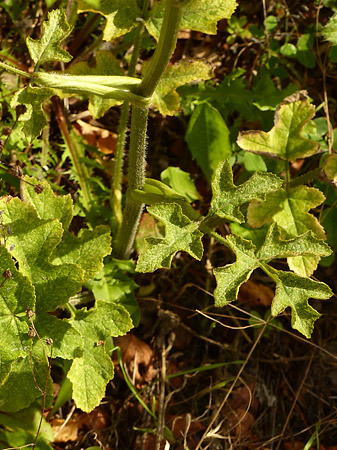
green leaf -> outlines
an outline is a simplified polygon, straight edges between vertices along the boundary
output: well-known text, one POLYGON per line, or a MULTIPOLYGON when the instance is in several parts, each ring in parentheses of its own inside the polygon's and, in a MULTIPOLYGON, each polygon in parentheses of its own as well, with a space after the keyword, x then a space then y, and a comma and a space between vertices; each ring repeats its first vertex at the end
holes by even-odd
POLYGON ((326 160, 324 166, 324 170, 328 179, 334 183, 336 186, 337 184, 337 153, 332 153, 334 154, 329 155, 326 160))
POLYGON ((21 196, 24 201, 33 205, 37 212, 39 218, 43 220, 51 220, 58 219, 61 223, 64 230, 68 230, 70 224, 73 216, 73 203, 70 194, 61 196, 56 196, 47 180, 37 180, 33 177, 24 176, 21 185, 21 196))
POLYGON ((85 230, 77 237, 68 232, 64 232, 62 240, 55 250, 51 260, 53 264, 60 265, 75 264, 84 270, 84 281, 91 279, 94 275, 100 271, 103 266, 103 258, 111 252, 110 242, 111 244, 110 228, 106 226, 102 225, 96 227, 93 231, 89 230, 85 230))
MULTIPOLYGON (((217 22, 222 19, 229 19, 233 13, 237 5, 236 0, 194 0, 189 2, 184 6, 181 24, 181 28, 189 29, 202 32, 208 34, 217 34, 217 22)), ((163 0, 156 3, 150 12, 149 18, 145 23, 145 25, 150 34, 158 40, 162 23, 164 11, 165 3, 163 0)))
MULTIPOLYGON (((29 406, 33 401, 41 396, 41 392, 37 389, 36 384, 44 391, 47 374, 47 360, 41 344, 38 340, 34 344, 32 350, 32 354, 15 360, 12 364, 10 373, 0 388, 0 411, 5 412, 12 412, 17 411, 29 406)), ((50 393, 50 382, 48 389, 50 393)))
POLYGON ((180 86, 199 80, 209 80, 212 76, 212 71, 210 66, 200 61, 188 62, 190 61, 182 61, 166 68, 166 69, 160 79, 157 87, 152 98, 152 105, 157 108, 164 115, 172 115, 180 109, 180 99, 176 89, 180 86))
POLYGON ((141 11, 137 4, 137 0, 78 0, 78 12, 84 12, 89 11, 102 14, 107 20, 103 36, 103 40, 110 41, 129 32, 137 23, 137 18, 141 17, 141 11))
POLYGON ((218 110, 209 104, 205 102, 198 105, 192 114, 186 134, 185 139, 193 156, 197 161, 208 180, 211 180, 213 174, 220 161, 223 161, 231 155, 231 146, 229 138, 229 130, 224 120, 218 110))
POLYGON ((248 280, 253 270, 260 266, 255 256, 255 252, 256 248, 252 242, 237 236, 230 235, 226 237, 229 246, 236 255, 237 259, 233 264, 229 264, 223 267, 217 268, 213 270, 217 282, 217 286, 214 292, 215 304, 217 306, 223 306, 236 299, 237 299, 239 289, 242 284, 248 280))
MULTIPOLYGON (((1 363, 8 367, 7 362, 22 356, 26 356, 29 351, 31 343, 28 335, 29 327, 27 323, 28 319, 26 312, 27 308, 34 309, 35 305, 35 294, 34 289, 28 278, 22 275, 16 268, 13 260, 10 254, 2 244, 0 247, 0 273, 5 275, 5 271, 9 271, 10 277, 6 279, 3 275, 0 278, 1 283, 0 292, 0 322, 1 330, 0 347, 1 363)), ((0 378, 4 378, 4 367, 1 367, 2 374, 0 378)))
POLYGON ((16 198, 10 200, 3 198, 0 202, 0 209, 4 209, 3 218, 3 224, 12 231, 7 237, 8 246, 14 246, 12 253, 19 263, 21 272, 29 278, 35 288, 36 294, 36 309, 40 312, 54 311, 58 307, 64 305, 70 297, 80 290, 83 282, 83 270, 74 264, 54 265, 49 262, 55 247, 61 242, 63 231, 61 223, 57 220, 43 220, 39 218, 35 209, 32 205, 27 204, 16 198))
MULTIPOLYGON (((264 202, 258 201, 254 201, 249 205, 247 216, 249 225, 253 227, 259 227, 266 223, 276 222, 283 231, 285 237, 290 238, 295 237, 308 231, 312 231, 315 236, 320 239, 325 239, 325 233, 323 228, 315 216, 309 213, 309 210, 314 208, 321 204, 325 198, 323 194, 317 189, 304 186, 299 186, 292 189, 281 189, 276 192, 268 194, 264 202)), ((288 263, 290 268, 300 275, 310 276, 317 267, 319 260, 317 256, 313 257, 303 256, 294 258, 288 258, 288 263)))
POLYGON ((41 339, 50 338, 53 340, 53 357, 59 357, 65 359, 72 359, 81 356, 83 352, 83 342, 80 334, 67 320, 58 318, 51 315, 42 313, 37 315, 37 318, 34 325, 41 339))
POLYGON ((235 186, 233 182, 233 176, 231 167, 228 161, 219 164, 212 181, 212 187, 213 195, 210 210, 208 216, 215 215, 220 218, 240 223, 244 222, 244 217, 239 208, 243 204, 249 202, 254 199, 264 199, 266 194, 275 191, 281 187, 282 181, 275 175, 268 173, 254 173, 250 179, 241 185, 235 186))
POLYGON ((323 27, 322 32, 323 35, 325 39, 329 41, 336 46, 337 42, 337 14, 334 14, 329 20, 329 22, 323 27))
POLYGON ((135 264, 131 261, 126 261, 113 260, 109 261, 105 261, 103 269, 92 279, 85 286, 92 291, 96 300, 102 300, 109 303, 116 303, 124 306, 131 316, 134 326, 138 326, 140 319, 140 313, 139 306, 134 293, 135 290, 138 286, 132 278, 128 274, 134 274, 135 264))
POLYGON ((47 115, 43 110, 42 105, 45 101, 55 94, 55 93, 52 89, 35 87, 29 85, 16 93, 12 99, 10 104, 12 108, 14 108, 19 105, 24 105, 26 108, 26 112, 19 117, 19 121, 23 123, 23 131, 26 137, 30 142, 40 135, 42 130, 47 124, 47 115))
POLYGON ((162 181, 173 189, 179 194, 182 195, 186 198, 191 202, 200 199, 200 195, 197 190, 194 183, 191 178, 190 174, 182 170, 178 167, 169 167, 163 171, 160 176, 162 181))
POLYGON ((25 177, 21 188, 24 200, 28 201, 35 207, 40 219, 51 220, 56 218, 62 223, 64 231, 61 241, 55 250, 51 258, 51 262, 56 265, 75 264, 84 270, 84 281, 91 279, 96 273, 100 271, 103 265, 103 258, 111 252, 111 245, 110 228, 106 226, 98 226, 93 231, 85 230, 77 237, 67 231, 73 216, 73 204, 70 195, 62 196, 56 196, 47 181, 44 180, 38 183, 43 188, 42 192, 36 189, 36 180, 31 177, 25 177))
POLYGON ((304 127, 315 115, 315 107, 311 105, 305 95, 300 91, 284 100, 279 106, 275 114, 274 126, 269 132, 255 131, 240 132, 237 142, 240 148, 256 153, 275 157, 290 161, 300 158, 308 157, 316 153, 320 147, 317 142, 311 141, 302 137, 302 131, 304 127))
POLYGON ((79 331, 82 337, 84 347, 83 356, 79 358, 75 358, 67 376, 73 385, 73 397, 77 406, 85 412, 89 412, 97 406, 104 395, 107 383, 112 379, 114 372, 114 368, 110 356, 106 353, 104 341, 110 336, 116 337, 127 333, 132 327, 132 322, 125 308, 119 305, 105 302, 96 302, 96 307, 90 310, 84 309, 77 311, 75 316, 71 321, 72 325, 79 331))
POLYGON ((286 56, 284 57, 292 58, 296 57, 297 51, 297 49, 295 45, 291 43, 286 43, 281 46, 280 51, 281 55, 286 56))
POLYGON ((321 316, 318 312, 308 304, 308 299, 313 298, 322 300, 329 299, 332 295, 332 291, 325 283, 318 282, 306 277, 302 277, 289 272, 277 271, 268 266, 269 275, 273 278, 276 283, 276 290, 274 299, 271 308, 271 312, 274 317, 284 311, 287 307, 291 307, 291 321, 292 327, 300 332, 309 339, 314 327, 314 322, 321 316))
POLYGON ((268 263, 271 259, 289 257, 295 255, 299 256, 308 254, 321 256, 330 254, 330 250, 325 243, 317 239, 308 233, 289 240, 282 240, 277 226, 273 224, 269 229, 264 243, 258 250, 251 241, 232 235, 226 237, 229 246, 236 255, 236 261, 232 264, 214 269, 217 285, 214 294, 216 306, 223 306, 237 298, 239 288, 249 277, 253 270, 260 268, 276 282, 276 294, 272 304, 272 315, 275 316, 281 312, 289 305, 292 309, 292 326, 306 336, 310 337, 314 321, 319 317, 318 313, 308 305, 308 298, 328 299, 333 294, 327 285, 291 273, 279 271, 269 266, 268 263))
MULTIPOLYGON (((69 73, 76 75, 110 75, 123 76, 124 72, 120 65, 120 61, 118 61, 110 51, 97 51, 96 56, 96 65, 93 67, 89 66, 86 62, 79 62, 75 64, 69 69, 69 73)), ((116 105, 121 104, 121 102, 111 98, 104 98, 101 96, 88 93, 89 95, 89 103, 88 108, 92 116, 96 119, 101 117, 105 114, 107 110, 116 105)))
POLYGON ((145 240, 145 245, 143 250, 139 256, 136 269, 139 272, 151 272, 159 268, 169 268, 174 255, 179 251, 185 251, 198 260, 202 259, 203 251, 203 246, 201 240, 202 234, 198 229, 199 221, 192 221, 186 216, 182 212, 181 206, 173 202, 169 204, 157 204, 147 209, 151 215, 164 224, 165 228, 165 238, 161 239, 155 238, 149 238, 145 240))
POLYGON ((48 13, 48 21, 43 21, 43 32, 40 40, 34 40, 29 37, 26 40, 27 47, 34 62, 39 65, 49 61, 57 61, 68 62, 72 59, 71 55, 60 47, 62 41, 69 35, 73 28, 74 27, 68 24, 64 11, 57 9, 59 10, 54 10, 48 13))

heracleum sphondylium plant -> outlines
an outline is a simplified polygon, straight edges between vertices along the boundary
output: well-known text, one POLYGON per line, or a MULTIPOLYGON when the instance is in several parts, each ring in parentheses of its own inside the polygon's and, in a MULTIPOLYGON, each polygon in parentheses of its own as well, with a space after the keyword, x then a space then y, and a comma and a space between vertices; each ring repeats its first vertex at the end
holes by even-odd
MULTIPOLYGON (((158 42, 154 55, 144 69, 142 78, 124 76, 115 59, 106 52, 96 52, 96 66, 90 67, 85 63, 74 64, 66 73, 43 72, 40 66, 51 61, 70 62, 71 56, 59 46, 72 30, 61 10, 50 11, 40 40, 27 39, 27 45, 37 70, 31 75, 1 63, 1 67, 29 78, 31 83, 14 96, 11 106, 26 105, 26 111, 20 117, 27 139, 31 141, 40 134, 48 119, 41 105, 55 94, 61 97, 76 95, 89 97, 89 109, 94 117, 100 117, 113 105, 124 102, 132 105, 128 177, 129 183, 124 207, 113 246, 113 255, 120 259, 129 259, 144 203, 150 205, 147 210, 165 226, 165 237, 148 239, 138 258, 137 271, 146 272, 169 267, 176 252, 184 251, 200 261, 203 255, 203 237, 206 233, 237 255, 235 263, 213 269, 217 284, 214 294, 216 306, 222 306, 236 299, 239 288, 257 267, 261 269, 277 284, 271 313, 275 316, 290 306, 293 327, 309 338, 319 314, 307 303, 310 298, 328 299, 331 295, 329 286, 309 278, 320 257, 329 255, 331 251, 324 241, 324 232, 309 210, 323 201, 323 196, 304 186, 292 187, 287 168, 290 160, 310 156, 317 151, 316 145, 302 137, 301 130, 313 115, 313 108, 304 95, 288 99, 277 111, 274 128, 268 133, 256 132, 239 136, 238 144, 247 151, 272 154, 285 161, 286 175, 285 181, 273 174, 257 172, 243 184, 235 186, 230 163, 222 161, 215 170, 212 179, 213 195, 208 213, 205 217, 193 209, 187 198, 159 181, 145 178, 145 153, 148 109, 151 105, 164 114, 173 114, 179 107, 178 87, 197 79, 210 79, 210 67, 199 61, 188 63, 183 61, 167 67, 176 43, 178 30, 182 27, 214 34, 218 19, 230 17, 236 7, 234 0, 169 0, 157 2, 149 12, 145 1, 141 10, 135 0, 104 3, 102 9, 95 9, 91 3, 81 0, 78 7, 82 11, 94 11, 103 14, 107 19, 104 37, 109 40, 122 35, 134 27, 145 28, 158 42), (270 223, 263 230, 263 240, 233 234, 223 238, 214 230, 221 222, 244 223, 246 219, 240 207, 248 202, 248 225, 255 228, 270 223), (277 270, 269 263, 276 258, 287 258, 292 272, 277 270), (289 203, 310 198, 291 218, 287 210, 289 203), (140 25, 138 19, 142 14, 144 19, 140 25)), ((69 300, 101 270, 104 256, 110 253, 110 230, 104 226, 82 231, 76 238, 68 230, 72 215, 72 202, 69 196, 55 197, 47 183, 43 182, 43 192, 35 191, 33 178, 22 184, 22 200, 9 198, 1 199, 2 257, 0 261, 3 272, 12 275, 1 284, 0 294, 3 336, 0 342, 1 363, 0 410, 15 411, 28 406, 43 394, 35 388, 30 359, 33 363, 36 382, 41 385, 47 376, 48 364, 40 338, 52 340, 53 356, 71 361, 67 376, 72 385, 73 397, 78 407, 88 412, 97 405, 104 394, 106 384, 113 377, 113 366, 104 343, 109 337, 127 333, 133 324, 125 307, 111 300, 97 298, 93 308, 75 309, 69 300), (68 310, 66 318, 61 319, 48 314, 60 308, 68 310), (31 318, 39 336, 28 332, 31 318), (27 382, 24 387, 16 381, 23 376, 27 382), (8 402, 14 391, 16 400, 8 402)), ((112 207, 120 200, 119 183, 114 183, 112 207)), ((113 176, 120 180, 118 169, 113 176)))

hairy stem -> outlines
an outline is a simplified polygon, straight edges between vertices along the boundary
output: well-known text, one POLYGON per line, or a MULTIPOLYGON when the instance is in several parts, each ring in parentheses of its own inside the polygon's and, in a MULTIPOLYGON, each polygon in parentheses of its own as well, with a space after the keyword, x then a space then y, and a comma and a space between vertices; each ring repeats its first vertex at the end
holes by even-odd
MULTIPOLYGON (((122 198, 121 187, 122 172, 123 168, 124 153, 126 138, 126 134, 129 116, 130 103, 125 101, 122 107, 118 130, 118 138, 116 147, 114 167, 110 200, 110 205, 113 212, 113 216, 116 227, 119 227, 122 221, 122 209, 121 202, 122 198)), ((128 72, 129 77, 134 77, 136 70, 136 66, 140 51, 140 47, 141 39, 144 27, 144 22, 142 21, 138 26, 133 49, 132 56, 128 72)), ((144 17, 148 8, 149 0, 145 0, 143 4, 142 15, 144 17)))
MULTIPOLYGON (((151 97, 158 83, 163 72, 168 64, 176 45, 177 38, 182 12, 181 3, 174 0, 167 0, 162 27, 157 47, 153 56, 149 64, 143 79, 136 91, 137 94, 144 97, 151 97)), ((129 184, 129 189, 142 189, 145 179, 146 151, 146 139, 147 127, 148 107, 144 108, 133 106, 132 111, 130 143, 128 176, 129 184)), ((123 212, 123 220, 115 244, 114 257, 121 259, 128 259, 132 250, 140 219, 142 213, 143 205, 127 197, 124 211, 123 212)))

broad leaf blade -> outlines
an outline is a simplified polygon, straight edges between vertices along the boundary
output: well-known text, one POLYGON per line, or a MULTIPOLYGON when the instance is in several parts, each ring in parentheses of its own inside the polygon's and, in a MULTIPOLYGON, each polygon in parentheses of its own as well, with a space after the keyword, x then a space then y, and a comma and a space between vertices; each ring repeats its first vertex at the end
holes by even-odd
POLYGON ((325 39, 329 41, 336 46, 337 42, 337 14, 334 14, 329 20, 329 22, 323 27, 322 32, 323 35, 325 39))
MULTIPOLYGON (((217 22, 222 19, 229 19, 233 13, 237 5, 236 0, 194 0, 189 2, 184 6, 181 24, 181 28, 189 29, 202 32, 208 34, 216 34, 217 30, 217 22)), ((161 0, 155 4, 150 13, 149 18, 145 23, 146 27, 150 34, 158 40, 163 19, 165 5, 165 1, 161 0)))
POLYGON ((214 292, 215 304, 217 306, 223 306, 237 298, 238 292, 241 285, 248 280, 253 270, 259 266, 259 262, 255 255, 255 247, 252 242, 237 236, 230 235, 226 238, 231 248, 236 255, 237 259, 233 264, 229 264, 224 267, 217 268, 213 271, 217 282, 217 286, 214 292))
POLYGON ((45 220, 51 220, 58 219, 61 223, 64 230, 68 229, 73 216, 73 203, 70 194, 61 196, 56 196, 49 184, 46 180, 39 180, 39 181, 32 177, 25 176, 21 185, 21 194, 24 201, 34 206, 40 219, 45 220))
POLYGON ((244 217, 239 208, 242 204, 249 202, 254 199, 261 199, 265 198, 266 194, 275 191, 281 187, 282 181, 275 175, 268 173, 260 173, 256 172, 250 179, 241 185, 235 186, 233 182, 233 176, 231 166, 227 160, 218 166, 212 181, 212 188, 213 194, 209 216, 216 215, 221 218, 240 223, 244 222, 244 217))
MULTIPOLYGON (((253 227, 259 227, 266 223, 273 221, 276 222, 283 231, 285 237, 292 238, 311 230, 316 238, 321 239, 325 239, 325 233, 323 228, 317 219, 309 211, 322 203, 326 197, 317 189, 304 186, 299 186, 292 189, 281 189, 273 193, 269 194, 264 202, 253 201, 249 206, 247 215, 249 225, 253 227)), ((320 258, 309 256, 288 258, 288 263, 290 268, 300 275, 310 276, 316 268, 320 258)))
POLYGON ((311 105, 302 91, 287 98, 279 106, 275 113, 274 126, 269 132, 257 131, 240 132, 237 142, 240 147, 244 150, 279 158, 288 161, 292 161, 301 158, 309 157, 317 152, 319 148, 319 144, 303 137, 302 133, 304 126, 315 116, 315 106, 311 105))
POLYGON ((231 146, 229 138, 229 130, 219 111, 208 103, 201 103, 196 107, 191 116, 185 138, 193 157, 195 158, 208 180, 211 180, 213 174, 219 163, 228 158, 231 154, 231 146))
POLYGON ((139 257, 136 270, 139 272, 151 272, 159 268, 169 268, 174 255, 179 251, 185 251, 196 259, 201 260, 203 253, 203 246, 201 241, 202 233, 198 230, 199 222, 192 221, 186 216, 182 212, 181 206, 175 203, 166 204, 158 204, 148 208, 151 215, 164 224, 165 228, 165 238, 161 239, 151 238, 145 239, 145 246, 139 257))
POLYGON ((26 43, 32 59, 37 64, 42 64, 49 61, 56 61, 69 62, 73 57, 66 51, 60 47, 62 41, 69 35, 73 28, 72 26, 68 24, 64 11, 57 9, 48 13, 48 21, 43 22, 43 33, 40 40, 34 40, 28 36, 26 43))
POLYGON ((103 266, 103 258, 111 252, 110 243, 111 245, 110 229, 109 227, 102 225, 95 228, 93 231, 84 229, 80 236, 77 237, 68 232, 64 232, 61 243, 58 245, 53 254, 52 261, 53 264, 61 265, 68 264, 75 264, 84 270, 84 281, 90 280, 94 275, 100 271, 103 266))
POLYGON ((0 208, 4 210, 3 217, 3 223, 11 230, 11 234, 7 237, 8 245, 13 247, 12 254, 19 261, 21 272, 29 278, 35 288, 36 294, 36 309, 40 312, 54 311, 58 307, 64 305, 70 297, 80 290, 83 282, 83 270, 73 264, 66 264, 59 266, 50 263, 50 258, 56 246, 60 243, 63 232, 61 223, 57 220, 50 220, 46 221, 39 218, 34 207, 23 202, 17 198, 5 199, 0 200, 0 208))
POLYGON ((48 99, 55 94, 52 89, 35 87, 28 85, 27 87, 17 92, 11 100, 11 107, 14 108, 19 105, 24 105, 26 108, 26 112, 19 117, 19 121, 23 123, 23 131, 26 137, 30 142, 40 135, 43 129, 47 124, 47 116, 42 107, 43 103, 48 99))
POLYGON ((321 300, 330 298, 332 295, 332 291, 326 284, 288 272, 278 271, 269 267, 267 273, 273 278, 276 283, 276 290, 274 299, 272 304, 271 311, 274 317, 284 311, 287 307, 291 308, 292 313, 291 317, 292 327, 300 332, 308 338, 311 336, 315 322, 321 315, 307 303, 310 298, 321 299, 321 300))
POLYGON ((28 335, 29 327, 27 322, 28 320, 26 313, 27 308, 33 310, 35 306, 35 294, 34 289, 28 278, 21 274, 16 268, 13 260, 10 254, 2 244, 0 247, 0 273, 3 274, 9 270, 10 278, 1 277, 0 298, 0 322, 1 332, 0 345, 1 365, 2 367, 0 371, 2 374, 0 378, 4 377, 3 368, 3 363, 7 367, 7 362, 27 355, 30 349, 31 343, 28 335))
POLYGON ((104 342, 107 337, 111 336, 115 337, 126 334, 132 327, 132 322, 128 313, 122 306, 116 304, 101 302, 97 302, 97 307, 93 309, 89 310, 84 309, 77 311, 75 317, 72 321, 72 325, 79 331, 82 337, 84 346, 83 356, 75 359, 68 373, 68 377, 73 385, 73 397, 77 406, 84 411, 89 412, 97 406, 104 395, 107 383, 112 379, 114 372, 113 364, 110 357, 106 352, 104 342))
POLYGON ((191 62, 183 61, 182 62, 169 66, 164 72, 160 79, 157 87, 152 98, 152 105, 157 108, 160 112, 162 114, 172 115, 178 111, 180 107, 180 99, 176 89, 179 87, 197 80, 206 80, 212 78, 212 70, 208 65, 200 61, 191 62))
POLYGON ((129 32, 137 23, 137 18, 141 17, 141 11, 137 4, 137 0, 78 0, 78 8, 79 12, 84 12, 89 11, 102 14, 107 20, 107 22, 104 30, 103 39, 107 41, 110 41, 129 32))

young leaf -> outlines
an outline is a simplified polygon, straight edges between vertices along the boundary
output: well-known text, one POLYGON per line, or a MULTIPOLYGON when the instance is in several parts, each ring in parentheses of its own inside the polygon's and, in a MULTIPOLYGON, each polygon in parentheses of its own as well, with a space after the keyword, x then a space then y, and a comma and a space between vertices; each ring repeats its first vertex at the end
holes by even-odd
POLYGON ((132 327, 132 322, 129 315, 124 307, 113 303, 97 302, 95 308, 88 310, 84 309, 77 311, 75 316, 71 321, 72 325, 79 331, 82 337, 84 348, 82 357, 75 358, 69 371, 67 376, 73 385, 73 397, 77 406, 87 413, 97 406, 104 395, 107 383, 112 379, 114 372, 114 368, 110 356, 106 353, 104 341, 110 336, 116 337, 127 333, 132 327))
POLYGON ((275 175, 268 173, 254 173, 250 179, 241 185, 235 186, 233 182, 233 176, 231 167, 228 161, 219 164, 212 180, 212 187, 213 195, 211 203, 211 207, 208 216, 216 215, 220 218, 240 223, 244 222, 244 217, 239 208, 243 204, 249 202, 254 199, 264 199, 267 193, 273 192, 279 189, 282 184, 282 180, 275 175))
POLYGON ((10 227, 11 233, 7 238, 8 246, 14 246, 12 253, 19 263, 21 272, 29 278, 35 288, 36 294, 36 309, 40 312, 54 311, 58 307, 64 305, 70 297, 80 290, 83 282, 83 270, 74 264, 55 265, 50 263, 51 256, 56 246, 60 243, 63 232, 61 223, 57 220, 46 221, 39 218, 33 206, 27 204, 16 198, 10 200, 3 198, 0 202, 0 208, 4 210, 3 217, 3 222, 6 227, 10 227))
POLYGON ((220 161, 223 161, 231 155, 231 146, 229 138, 229 131, 227 126, 219 111, 208 103, 205 102, 198 105, 192 114, 186 134, 185 139, 193 156, 197 161, 208 180, 211 180, 213 174, 220 161))
POLYGON ((180 107, 180 99, 176 89, 179 87, 194 81, 201 80, 209 80, 212 76, 212 70, 208 65, 200 61, 188 62, 190 61, 182 61, 166 68, 160 80, 152 98, 152 105, 157 108, 164 115, 172 115, 178 111, 180 107))
MULTIPOLYGON (((290 238, 295 237, 308 231, 312 231, 315 236, 320 239, 325 239, 325 233, 323 228, 315 216, 309 213, 309 210, 321 204, 325 198, 323 194, 317 189, 308 187, 302 185, 288 190, 282 189, 268 194, 265 201, 254 201, 249 205, 247 216, 249 225, 253 227, 259 227, 266 223, 276 222, 283 231, 285 237, 290 238)), ((290 268, 300 275, 310 276, 317 267, 319 261, 319 257, 308 256, 288 257, 288 263, 290 268)))
POLYGON ((0 273, 3 274, 0 278, 1 285, 0 290, 0 315, 1 333, 0 344, 1 366, 0 372, 2 372, 1 379, 4 375, 2 365, 7 361, 15 360, 19 357, 26 356, 30 348, 30 340, 28 336, 29 327, 27 323, 28 319, 26 312, 27 308, 33 310, 35 307, 35 294, 34 289, 28 278, 21 274, 16 268, 13 260, 10 254, 4 245, 0 245, 0 273), (8 277, 4 274, 8 274, 8 277))
POLYGON ((28 36, 26 43, 32 59, 35 63, 39 65, 49 61, 56 61, 69 62, 73 57, 66 51, 60 47, 62 41, 69 35, 73 28, 74 27, 68 24, 64 11, 57 9, 48 13, 48 21, 43 22, 43 33, 40 40, 34 40, 28 36))
POLYGON ((328 256, 331 252, 326 244, 307 233, 290 240, 282 240, 275 224, 272 224, 267 234, 263 246, 258 250, 252 242, 237 236, 229 235, 226 239, 230 247, 236 255, 236 261, 232 264, 214 269, 217 285, 214 294, 216 306, 223 306, 237 298, 239 288, 249 277, 253 270, 259 267, 275 280, 277 285, 275 304, 272 308, 272 315, 275 316, 288 306, 292 306, 292 326, 306 336, 310 337, 313 323, 320 315, 307 304, 308 298, 315 298, 328 299, 332 294, 330 288, 324 284, 290 273, 278 271, 267 264, 271 259, 287 257, 297 255, 305 255, 328 256))
MULTIPOLYGON (((237 5, 236 0, 195 0, 187 2, 186 6, 183 6, 183 14, 181 24, 181 28, 189 29, 202 32, 208 34, 216 34, 217 30, 217 22, 222 19, 229 19, 233 13, 237 5)), ((165 1, 163 0, 156 3, 150 12, 149 18, 145 23, 147 29, 154 38, 158 40, 163 18, 165 5, 165 1)))
POLYGON ((194 183, 191 178, 190 174, 182 170, 178 167, 169 167, 163 171, 160 176, 162 181, 173 189, 179 194, 184 196, 187 200, 191 202, 200 199, 200 195, 197 190, 194 183))
POLYGON ((199 221, 192 221, 186 216, 182 212, 180 205, 173 203, 168 204, 163 203, 147 208, 151 215, 164 224, 165 228, 165 238, 161 239, 153 238, 149 238, 145 240, 145 246, 142 253, 139 256, 136 269, 139 272, 151 272, 159 268, 169 268, 174 255, 179 251, 185 251, 198 260, 202 259, 203 251, 203 246, 201 240, 202 234, 198 229, 199 221))
POLYGON ((11 107, 15 109, 16 106, 23 105, 26 107, 26 112, 20 116, 19 121, 24 122, 23 127, 23 131, 26 137, 30 142, 40 135, 42 130, 47 124, 47 114, 43 111, 42 104, 56 93, 52 89, 46 88, 33 87, 29 85, 16 93, 11 101, 11 107))
POLYGON ((129 32, 137 23, 137 18, 141 17, 141 11, 137 4, 137 0, 78 0, 78 12, 84 12, 89 11, 102 14, 107 20, 103 36, 103 40, 110 41, 129 32))
POLYGON ((274 126, 269 132, 255 131, 240 132, 237 142, 240 148, 244 150, 279 158, 284 160, 291 161, 301 158, 308 157, 314 154, 318 151, 319 147, 318 143, 302 137, 302 132, 305 125, 315 116, 315 106, 310 104, 305 94, 301 91, 285 99, 279 106, 276 111, 274 121, 274 126))

